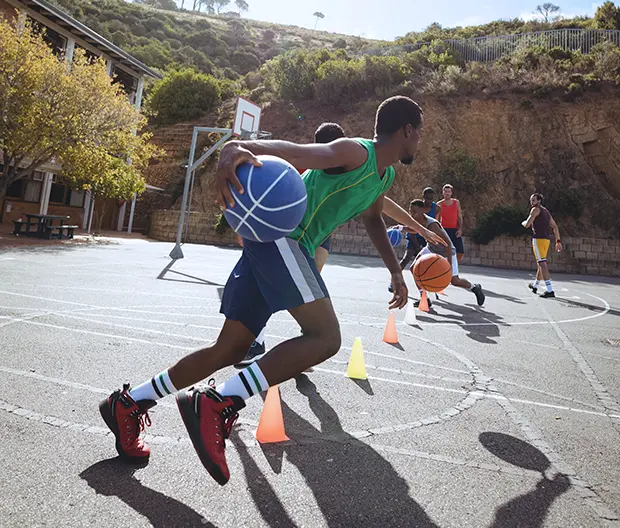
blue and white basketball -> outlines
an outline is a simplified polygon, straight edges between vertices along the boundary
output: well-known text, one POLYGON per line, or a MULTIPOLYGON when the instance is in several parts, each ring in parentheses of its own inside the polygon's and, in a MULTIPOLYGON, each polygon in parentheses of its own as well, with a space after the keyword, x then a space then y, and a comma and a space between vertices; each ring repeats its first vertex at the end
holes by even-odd
POLYGON ((387 230, 388 237, 392 246, 395 247, 399 246, 401 244, 403 236, 400 230, 395 228, 392 228, 387 230))
POLYGON ((263 155, 257 157, 262 163, 262 167, 256 167, 248 162, 237 167, 237 176, 245 192, 241 194, 231 185, 231 192, 235 201, 235 205, 224 210, 225 218, 234 231, 245 239, 257 242, 270 242, 284 237, 292 232, 302 220, 306 210, 307 200, 306 187, 300 175, 292 165, 284 160, 274 156, 263 155))

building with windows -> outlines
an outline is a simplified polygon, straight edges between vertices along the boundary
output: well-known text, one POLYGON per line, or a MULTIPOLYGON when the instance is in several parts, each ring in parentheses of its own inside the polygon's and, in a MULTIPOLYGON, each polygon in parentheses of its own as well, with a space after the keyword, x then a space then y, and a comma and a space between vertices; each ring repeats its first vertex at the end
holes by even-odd
MULTIPOLYGON (((55 54, 71 62, 76 47, 84 49, 87 55, 103 57, 107 65, 108 72, 116 82, 120 83, 132 104, 141 109, 145 77, 162 78, 158 73, 55 6, 43 0, 0 0, 0 16, 17 23, 21 17, 27 17, 35 26, 45 30, 44 37, 55 54)), ((89 223, 92 209, 91 199, 88 192, 74 190, 65 185, 57 175, 60 170, 59 166, 51 164, 41 168, 41 172, 35 172, 31 178, 18 180, 11 185, 2 201, 0 213, 0 222, 9 222, 17 219, 25 213, 52 214, 70 216, 71 222, 86 229, 89 223)), ((112 208, 108 203, 108 215, 103 224, 104 228, 111 228, 122 230, 125 223, 127 204, 112 203, 112 208)), ((0 153, 0 165, 2 161, 0 153)))

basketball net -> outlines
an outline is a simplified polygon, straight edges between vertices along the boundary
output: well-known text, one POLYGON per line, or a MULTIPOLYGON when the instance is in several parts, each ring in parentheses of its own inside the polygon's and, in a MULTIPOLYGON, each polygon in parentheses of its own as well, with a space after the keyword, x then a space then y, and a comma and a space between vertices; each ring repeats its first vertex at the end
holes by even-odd
POLYGON ((242 130, 239 139, 242 140, 266 140, 272 138, 272 133, 265 131, 257 131, 253 132, 245 130, 242 130))

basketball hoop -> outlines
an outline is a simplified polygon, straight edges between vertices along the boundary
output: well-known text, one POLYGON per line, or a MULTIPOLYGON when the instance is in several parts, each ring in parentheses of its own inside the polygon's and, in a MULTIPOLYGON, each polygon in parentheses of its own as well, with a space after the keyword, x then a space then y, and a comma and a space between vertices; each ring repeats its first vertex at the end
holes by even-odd
MULTIPOLYGON (((186 218, 190 216, 195 171, 210 155, 218 150, 227 141, 233 136, 243 140, 268 139, 272 137, 271 133, 259 130, 261 111, 260 106, 242 97, 238 97, 232 129, 226 128, 194 127, 186 173, 181 211, 177 229, 176 244, 170 254, 171 258, 176 260, 184 257, 181 247, 183 231, 186 218), (195 161, 196 145, 199 133, 221 133, 222 137, 195 161)), ((189 225, 187 221, 185 237, 187 238, 189 225)))

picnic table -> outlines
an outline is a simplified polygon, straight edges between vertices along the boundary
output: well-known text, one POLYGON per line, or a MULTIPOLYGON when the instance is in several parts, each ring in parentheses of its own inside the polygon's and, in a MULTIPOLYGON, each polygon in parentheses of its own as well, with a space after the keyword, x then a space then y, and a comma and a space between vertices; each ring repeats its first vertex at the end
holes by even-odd
POLYGON ((26 218, 25 223, 21 219, 13 221, 14 227, 13 235, 18 236, 24 235, 40 238, 50 239, 54 236, 61 239, 65 234, 67 238, 73 238, 73 232, 80 226, 68 225, 63 223, 71 217, 58 215, 25 214, 26 218), (58 225, 54 225, 54 221, 58 221, 58 225))

